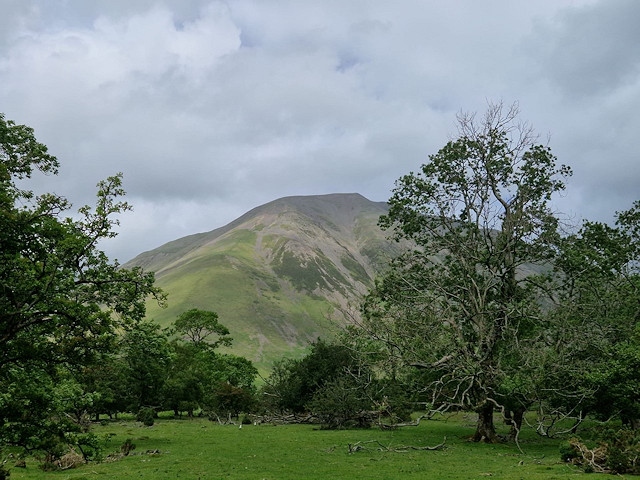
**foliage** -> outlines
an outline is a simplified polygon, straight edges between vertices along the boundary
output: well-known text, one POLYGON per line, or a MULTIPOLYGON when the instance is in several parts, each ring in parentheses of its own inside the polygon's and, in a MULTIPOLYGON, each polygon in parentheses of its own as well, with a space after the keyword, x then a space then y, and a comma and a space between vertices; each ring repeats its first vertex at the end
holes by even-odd
POLYGON ((578 438, 574 437, 561 445, 560 453, 563 461, 579 465, 587 472, 593 472, 619 474, 640 474, 640 431, 627 428, 617 429, 608 428, 600 434, 601 439, 596 447, 590 448, 578 438))
POLYGON ((451 408, 475 411, 480 414, 474 440, 496 441, 493 409, 506 403, 501 387, 510 375, 529 363, 530 348, 540 330, 540 309, 530 270, 531 266, 543 266, 552 259, 557 238, 558 220, 548 208, 552 195, 564 189, 563 177, 571 173, 566 166, 557 167, 555 158, 548 147, 536 144, 531 128, 518 122, 516 105, 505 111, 501 104, 490 105, 483 120, 478 122, 473 115, 459 115, 460 137, 448 143, 425 163, 418 174, 411 173, 400 178, 389 201, 389 214, 381 218, 380 225, 393 231, 394 239, 413 242, 414 247, 392 262, 390 271, 377 282, 364 303, 361 333, 384 346, 386 357, 398 367, 422 368, 431 371, 434 379, 428 387, 433 408, 444 411, 451 408))
POLYGON ((203 363, 208 372, 205 372, 206 382, 210 384, 221 383, 223 382, 251 391, 255 388, 254 383, 258 373, 251 361, 243 357, 230 354, 217 354, 213 355, 205 355, 203 363))
POLYGON ((222 382, 211 386, 209 396, 205 397, 203 404, 204 408, 208 413, 210 417, 221 416, 228 416, 239 417, 240 412, 251 412, 255 404, 255 397, 250 389, 246 389, 242 387, 236 386, 228 382, 222 382))
MULTIPOLYGON (((275 365, 274 369, 262 390, 262 405, 267 411, 277 413, 309 413, 326 428, 341 428, 349 426, 368 427, 379 416, 393 416, 400 412, 397 408, 400 403, 391 393, 390 382, 376 380, 372 371, 363 364, 351 348, 345 344, 337 343, 329 343, 319 340, 312 344, 310 352, 299 360, 285 359, 275 365)), ((406 398, 404 393, 398 397, 406 398)))
POLYGON ((174 327, 175 333, 183 336, 188 341, 198 346, 207 345, 211 348, 216 348, 222 345, 230 346, 232 341, 229 330, 218 321, 218 316, 216 312, 195 309, 191 309, 178 316, 174 323, 174 327), (207 339, 213 335, 219 337, 213 342, 208 342, 207 339))
POLYGON ((353 426, 364 428, 369 427, 372 420, 370 411, 371 405, 371 400, 360 387, 348 377, 340 376, 324 384, 313 396, 306 406, 313 414, 317 416, 325 428, 342 428, 353 426))
POLYGON ((102 413, 112 416, 129 409, 131 404, 129 388, 129 367, 118 351, 102 353, 96 361, 79 369, 74 369, 73 375, 82 386, 83 392, 93 392, 92 402, 88 411, 97 421, 102 413))
POLYGON ((557 324, 559 328, 548 328, 546 349, 550 354, 543 366, 552 365, 547 370, 556 374, 541 378, 547 392, 563 392, 562 395, 548 395, 538 402, 550 411, 573 413, 580 419, 590 412, 605 420, 617 416, 625 423, 636 428, 640 425, 640 403, 638 377, 640 342, 640 286, 639 265, 640 255, 639 217, 640 205, 637 201, 629 210, 617 213, 615 227, 595 222, 586 222, 578 232, 563 239, 555 265, 555 274, 549 297, 553 303, 549 316, 550 325, 557 324))
POLYGON ((171 342, 172 355, 170 364, 166 373, 166 380, 163 387, 163 402, 164 408, 173 410, 175 415, 179 415, 186 410, 191 416, 201 403, 203 396, 203 374, 199 357, 202 353, 201 349, 196 348, 192 345, 179 342, 171 342))
POLYGON ((138 411, 143 407, 159 407, 163 404, 162 392, 171 360, 171 352, 167 335, 156 323, 145 321, 137 324, 124 334, 121 344, 121 354, 126 366, 125 375, 128 407, 129 411, 138 411))
POLYGON ((296 360, 285 359, 277 363, 263 390, 263 395, 269 408, 281 411, 289 411, 297 413, 304 412, 317 391, 329 382, 346 374, 350 368, 355 365, 354 359, 347 347, 335 344, 329 344, 321 339, 311 345, 311 350, 304 358, 296 360))
POLYGON ((254 382, 258 372, 251 362, 243 357, 227 354, 209 354, 203 360, 203 392, 202 408, 210 414, 238 416, 242 412, 248 413, 253 411, 256 401, 255 395, 256 391, 254 382))
POLYGON ((139 268, 123 269, 97 248, 100 240, 115 236, 113 229, 119 222, 113 216, 131 209, 128 204, 119 200, 124 194, 120 174, 99 183, 95 208, 86 206, 79 209, 77 219, 62 216, 72 207, 65 198, 48 192, 39 196, 24 188, 36 169, 45 174, 57 174, 59 163, 35 137, 31 128, 8 121, 0 114, 0 392, 0 444, 11 444, 38 449, 48 437, 62 438, 66 429, 74 427, 67 422, 58 393, 60 376, 68 366, 77 369, 94 362, 101 352, 109 351, 113 347, 118 330, 138 321, 145 315, 145 300, 149 295, 163 301, 162 293, 154 286, 154 275, 139 268))
POLYGON ((120 452, 125 456, 129 455, 136 447, 137 446, 133 443, 131 438, 127 438, 122 444, 120 447, 120 452))
POLYGON ((141 407, 136 416, 136 420, 143 423, 146 426, 154 426, 156 413, 154 409, 149 407, 141 407))
POLYGON ((192 309, 180 315, 170 331, 181 334, 181 338, 171 343, 172 357, 167 374, 167 379, 164 385, 164 404, 178 415, 183 411, 187 411, 191 417, 195 409, 200 408, 210 415, 237 415, 241 412, 251 412, 255 402, 255 391, 254 382, 258 372, 251 362, 245 358, 230 354, 220 354, 214 350, 221 345, 230 345, 232 340, 226 327, 219 323, 217 313, 192 309), (218 335, 218 340, 211 342, 206 340, 212 334, 218 335))

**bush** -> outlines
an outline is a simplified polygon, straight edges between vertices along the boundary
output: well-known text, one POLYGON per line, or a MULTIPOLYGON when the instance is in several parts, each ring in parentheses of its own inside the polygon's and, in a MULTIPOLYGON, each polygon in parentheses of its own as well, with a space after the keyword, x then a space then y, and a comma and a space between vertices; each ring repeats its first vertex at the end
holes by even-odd
POLYGON ((640 431, 623 428, 618 430, 608 429, 602 432, 601 439, 596 447, 590 449, 579 438, 571 438, 567 444, 560 445, 561 460, 581 466, 585 472, 593 472, 619 474, 640 474, 640 431))
POLYGON ((361 389, 347 378, 341 376, 323 386, 306 406, 310 411, 319 418, 325 428, 367 427, 371 426, 370 402, 362 394, 361 389))
POLYGON ((59 436, 51 435, 42 440, 39 446, 39 449, 44 452, 44 458, 41 458, 40 468, 44 471, 51 471, 59 468, 59 461, 68 451, 68 446, 59 436))
POLYGON ((574 459, 580 458, 581 456, 578 450, 575 446, 571 441, 561 442, 559 449, 560 451, 560 457, 563 462, 568 463, 573 463, 574 459))
POLYGON ((222 382, 212 388, 210 393, 206 396, 203 402, 203 406, 208 412, 210 416, 220 415, 238 417, 241 412, 250 412, 253 410, 255 399, 252 391, 244 388, 232 385, 228 382, 222 382))
POLYGON ((128 456, 132 450, 133 451, 136 447, 134 443, 133 445, 131 438, 127 438, 124 443, 121 445, 120 450, 123 456, 128 456))
POLYGON ((154 409, 149 407, 142 407, 138 412, 137 417, 136 415, 136 420, 142 422, 146 426, 153 426, 155 421, 155 417, 156 413, 154 409))
POLYGON ((311 351, 304 357, 298 360, 284 359, 276 363, 266 385, 263 389, 263 397, 266 401, 263 406, 268 410, 283 412, 301 413, 306 411, 309 403, 324 386, 336 380, 348 371, 356 371, 360 369, 357 360, 350 349, 342 345, 325 343, 322 339, 311 345, 311 351))
POLYGON ((607 439, 607 458, 606 467, 613 473, 620 474, 627 473, 636 474, 640 473, 640 432, 636 430, 632 430, 628 428, 624 428, 610 433, 607 439))

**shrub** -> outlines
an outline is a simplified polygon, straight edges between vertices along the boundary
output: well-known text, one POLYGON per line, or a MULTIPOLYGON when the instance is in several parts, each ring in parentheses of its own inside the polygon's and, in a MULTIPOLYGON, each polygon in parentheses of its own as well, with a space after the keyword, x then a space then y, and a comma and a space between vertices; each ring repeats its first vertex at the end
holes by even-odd
POLYGON ((132 450, 133 451, 136 447, 137 446, 131 442, 133 441, 129 438, 127 439, 126 439, 124 443, 121 445, 120 450, 123 456, 128 456, 132 450))
POLYGON ((272 374, 267 381, 267 385, 263 389, 263 398, 268 401, 263 405, 269 410, 284 411, 299 413, 305 412, 309 403, 322 388, 345 374, 349 370, 358 370, 357 362, 349 348, 338 344, 330 344, 320 340, 311 345, 311 351, 304 357, 298 360, 284 359, 275 365, 272 374))
POLYGON ((619 474, 628 473, 636 474, 640 473, 640 432, 636 430, 632 430, 628 428, 623 428, 617 431, 611 432, 606 440, 608 446, 606 467, 613 473, 619 474))
POLYGON ((560 451, 560 457, 563 462, 568 463, 573 463, 574 459, 582 458, 578 450, 575 446, 571 441, 561 442, 559 449, 560 451))
POLYGON ((585 472, 594 472, 618 474, 640 474, 640 431, 623 428, 618 430, 608 429, 601 434, 601 439, 596 447, 590 448, 577 438, 570 439, 568 443, 561 445, 560 452, 562 460, 581 466, 585 472))
POLYGON ((340 377, 323 386, 314 396, 312 400, 307 404, 307 408, 320 419, 324 428, 369 427, 371 423, 370 403, 362 394, 362 390, 346 377, 340 377))
POLYGON ((154 409, 149 407, 142 407, 138 412, 137 417, 136 415, 136 420, 142 422, 146 426, 153 426, 155 421, 155 416, 156 414, 154 409))
POLYGON ((41 450, 45 454, 40 465, 40 468, 45 471, 51 471, 59 468, 58 461, 68 452, 68 445, 60 438, 54 435, 51 435, 42 440, 39 446, 41 450))

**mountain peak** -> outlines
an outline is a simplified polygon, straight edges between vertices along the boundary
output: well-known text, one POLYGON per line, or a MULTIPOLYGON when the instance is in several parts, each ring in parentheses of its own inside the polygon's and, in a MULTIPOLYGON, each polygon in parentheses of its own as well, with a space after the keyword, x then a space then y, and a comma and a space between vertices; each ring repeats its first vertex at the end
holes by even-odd
POLYGON ((355 310, 362 297, 372 285, 376 274, 394 253, 394 246, 377 225, 378 217, 389 210, 385 202, 373 202, 356 193, 336 193, 325 195, 284 197, 255 208, 223 227, 175 240, 134 258, 126 266, 139 266, 156 272, 157 285, 169 294, 169 307, 164 311, 149 303, 149 315, 166 325, 187 309, 198 308, 216 311, 236 340, 233 350, 245 354, 259 365, 266 365, 279 356, 298 353, 319 336, 329 336, 337 324, 348 322, 345 310, 355 310))

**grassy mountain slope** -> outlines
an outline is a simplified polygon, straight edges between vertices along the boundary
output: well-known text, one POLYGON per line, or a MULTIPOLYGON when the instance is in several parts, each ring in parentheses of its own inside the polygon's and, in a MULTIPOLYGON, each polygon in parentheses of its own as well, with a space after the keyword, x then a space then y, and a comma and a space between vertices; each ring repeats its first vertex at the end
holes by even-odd
POLYGON ((222 323, 230 329, 234 338, 233 351, 250 359, 264 370, 281 355, 298 355, 315 337, 328 337, 337 325, 348 321, 342 312, 350 306, 356 307, 361 297, 372 284, 375 275, 394 253, 394 246, 377 226, 379 216, 388 211, 385 203, 372 202, 357 194, 334 194, 319 196, 286 197, 256 208, 222 228, 182 238, 140 255, 129 262, 126 266, 138 265, 156 272, 157 284, 169 294, 169 308, 162 310, 150 302, 147 315, 165 326, 186 309, 195 308, 217 311, 222 323))

